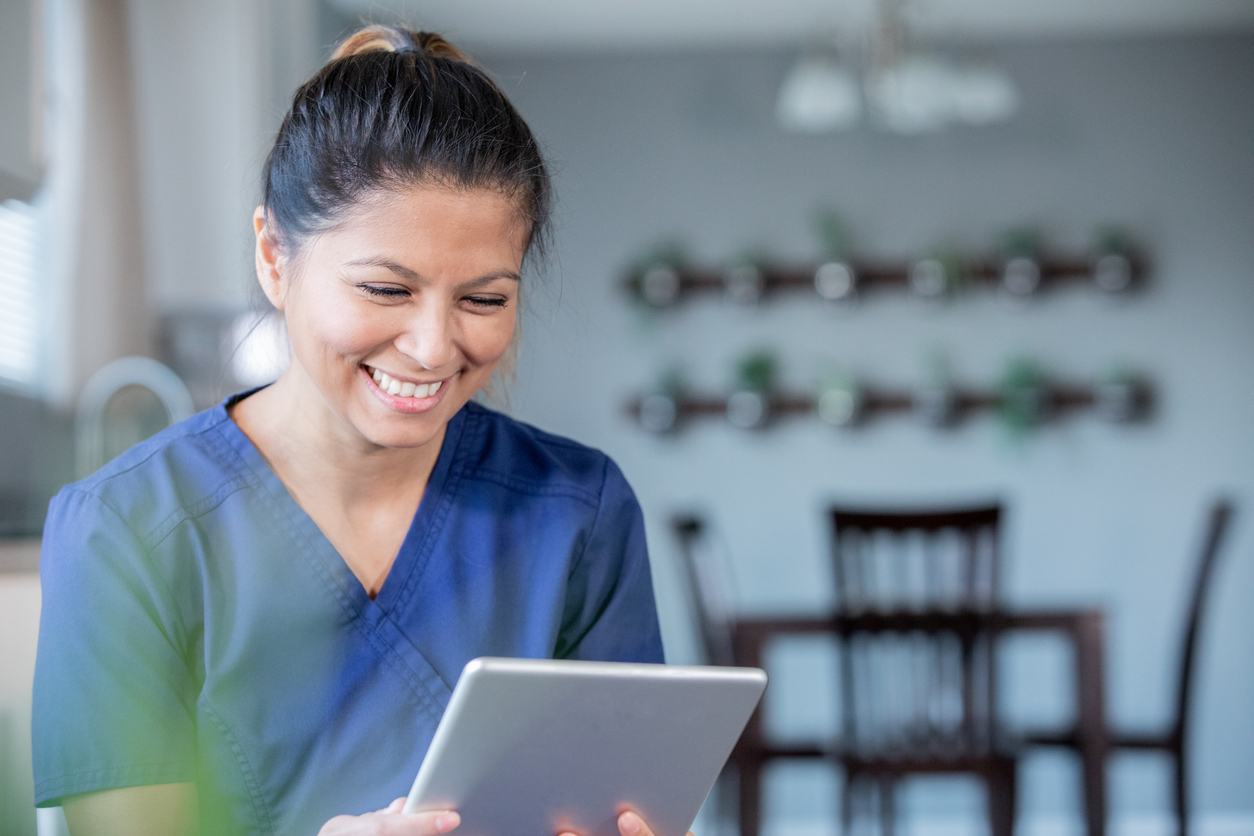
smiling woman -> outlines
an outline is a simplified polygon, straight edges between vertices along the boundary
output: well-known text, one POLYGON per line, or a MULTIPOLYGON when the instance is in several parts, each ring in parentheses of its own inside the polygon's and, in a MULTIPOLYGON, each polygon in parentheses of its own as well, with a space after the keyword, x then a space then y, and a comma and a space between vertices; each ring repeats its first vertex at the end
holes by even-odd
MULTIPOLYGON (((481 655, 659 662, 662 654, 639 506, 617 467, 601 453, 522 424, 472 401, 513 347, 524 262, 542 241, 549 205, 549 181, 534 136, 489 77, 436 35, 373 26, 353 36, 296 96, 267 163, 265 201, 255 212, 257 279, 291 336, 292 363, 275 383, 233 397, 145 442, 60 494, 50 507, 41 563, 44 602, 36 678, 34 742, 37 803, 64 805, 73 834, 393 833, 432 836, 458 826, 456 811, 404 815, 392 801, 409 787, 463 665, 481 655)), ((647 824, 627 813, 619 824, 625 836, 650 836, 647 824)))

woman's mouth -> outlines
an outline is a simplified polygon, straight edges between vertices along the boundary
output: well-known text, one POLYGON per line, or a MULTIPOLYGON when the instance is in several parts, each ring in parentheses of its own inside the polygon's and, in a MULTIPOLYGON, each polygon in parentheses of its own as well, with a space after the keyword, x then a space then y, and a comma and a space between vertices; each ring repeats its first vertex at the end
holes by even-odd
POLYGON ((387 405, 405 412, 422 412, 434 406, 439 400, 438 394, 445 389, 448 378, 427 383, 399 379, 379 369, 362 364, 360 367, 370 383, 371 390, 387 405))

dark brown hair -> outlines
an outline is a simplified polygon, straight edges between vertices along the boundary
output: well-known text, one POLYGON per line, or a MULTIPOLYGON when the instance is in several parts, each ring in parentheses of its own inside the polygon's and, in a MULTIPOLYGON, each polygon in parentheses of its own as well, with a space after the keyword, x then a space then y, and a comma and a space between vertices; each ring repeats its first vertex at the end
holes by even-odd
POLYGON ((339 46, 330 61, 297 91, 264 167, 264 205, 274 224, 280 245, 297 247, 306 238, 334 226, 344 212, 376 192, 419 183, 498 190, 514 199, 527 229, 526 251, 544 247, 552 195, 548 173, 537 142, 524 120, 488 75, 439 35, 377 24, 358 31, 339 46))

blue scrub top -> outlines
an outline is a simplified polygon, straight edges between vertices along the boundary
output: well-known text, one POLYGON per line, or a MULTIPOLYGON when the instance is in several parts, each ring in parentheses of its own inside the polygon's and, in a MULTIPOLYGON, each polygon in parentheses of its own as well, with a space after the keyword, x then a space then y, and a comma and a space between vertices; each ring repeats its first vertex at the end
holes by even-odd
POLYGON ((196 781, 204 834, 274 833, 312 836, 333 815, 375 810, 407 792, 465 662, 482 655, 663 662, 641 511, 619 468, 601 452, 542 432, 471 402, 452 419, 424 496, 389 574, 374 600, 228 415, 229 400, 138 445, 91 477, 62 490, 51 504, 40 558, 43 599, 33 705, 33 749, 37 804, 49 807, 70 794, 139 785, 196 781))

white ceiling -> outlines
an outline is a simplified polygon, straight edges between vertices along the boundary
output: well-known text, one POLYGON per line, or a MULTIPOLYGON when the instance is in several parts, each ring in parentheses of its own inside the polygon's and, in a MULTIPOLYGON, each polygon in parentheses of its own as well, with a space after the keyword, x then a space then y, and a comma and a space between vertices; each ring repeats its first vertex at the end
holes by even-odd
MULTIPOLYGON (((869 30, 875 19, 875 0, 327 0, 337 9, 356 18, 387 19, 400 15, 413 24, 479 47, 519 49, 570 49, 797 44, 827 35, 854 37, 869 30)), ((1034 36, 1115 35, 1254 30, 1254 0, 907 0, 910 19, 920 31, 938 37, 969 39, 1034 36)))

